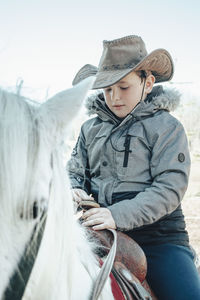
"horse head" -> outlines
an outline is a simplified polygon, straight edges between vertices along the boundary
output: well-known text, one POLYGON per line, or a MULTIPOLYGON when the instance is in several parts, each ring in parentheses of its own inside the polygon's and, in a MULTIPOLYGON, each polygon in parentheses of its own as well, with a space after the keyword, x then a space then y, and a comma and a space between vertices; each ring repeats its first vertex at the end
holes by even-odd
POLYGON ((0 157, 1 161, 0 176, 0 265, 1 272, 0 289, 0 298, 2 298, 19 263, 31 239, 33 243, 37 240, 33 236, 33 232, 39 232, 40 226, 35 226, 45 221, 44 237, 41 242, 37 260, 32 271, 29 288, 23 297, 30 297, 33 288, 37 291, 32 299, 55 299, 56 292, 60 287, 64 295, 70 292, 63 291, 67 287, 67 283, 63 289, 58 283, 56 291, 49 288, 55 279, 56 274, 59 284, 59 278, 70 282, 67 265, 63 268, 62 264, 70 254, 72 245, 67 246, 65 235, 73 233, 73 207, 68 180, 63 167, 61 151, 63 141, 67 133, 67 129, 80 108, 88 90, 93 85, 93 78, 88 78, 76 86, 56 95, 43 104, 36 103, 19 95, 12 94, 0 89, 0 157), (51 266, 47 267, 51 260, 51 266))

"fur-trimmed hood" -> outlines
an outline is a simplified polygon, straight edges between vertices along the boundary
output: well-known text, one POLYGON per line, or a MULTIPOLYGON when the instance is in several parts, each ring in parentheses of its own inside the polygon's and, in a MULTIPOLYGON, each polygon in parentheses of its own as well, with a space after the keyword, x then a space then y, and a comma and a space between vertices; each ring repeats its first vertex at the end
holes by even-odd
MULTIPOLYGON (((146 99, 137 105, 137 107, 133 109, 132 114, 139 116, 144 116, 149 115, 156 112, 156 111, 161 110, 174 111, 178 106, 180 102, 180 93, 176 89, 168 88, 164 88, 160 85, 153 87, 152 92, 148 95, 146 99)), ((87 98, 86 105, 87 110, 89 115, 97 114, 100 118, 104 120, 110 117, 113 119, 114 115, 109 109, 106 104, 103 92, 98 91, 98 92, 91 95, 87 98)))

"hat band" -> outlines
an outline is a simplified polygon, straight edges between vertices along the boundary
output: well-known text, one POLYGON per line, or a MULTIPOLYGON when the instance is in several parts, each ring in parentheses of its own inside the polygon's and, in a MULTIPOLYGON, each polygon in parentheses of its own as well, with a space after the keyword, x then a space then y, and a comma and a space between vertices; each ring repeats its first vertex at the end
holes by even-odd
POLYGON ((106 71, 119 70, 127 69, 131 68, 130 69, 135 67, 140 61, 141 60, 138 60, 130 63, 126 63, 121 65, 122 64, 114 64, 110 66, 104 66, 102 67, 102 71, 106 71))

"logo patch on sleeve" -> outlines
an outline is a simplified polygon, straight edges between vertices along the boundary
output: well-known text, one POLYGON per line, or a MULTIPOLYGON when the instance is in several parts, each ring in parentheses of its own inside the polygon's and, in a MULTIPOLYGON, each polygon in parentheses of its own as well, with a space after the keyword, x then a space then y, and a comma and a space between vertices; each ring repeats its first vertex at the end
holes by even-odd
POLYGON ((179 153, 178 155, 178 159, 180 162, 184 162, 185 160, 185 155, 183 153, 179 153))

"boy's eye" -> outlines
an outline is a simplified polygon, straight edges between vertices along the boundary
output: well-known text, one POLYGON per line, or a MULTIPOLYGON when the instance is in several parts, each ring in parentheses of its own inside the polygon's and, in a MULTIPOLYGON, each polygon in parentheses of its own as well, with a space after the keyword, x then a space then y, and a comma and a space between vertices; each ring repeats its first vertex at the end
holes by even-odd
POLYGON ((127 90, 129 88, 127 87, 120 87, 121 90, 127 90))

